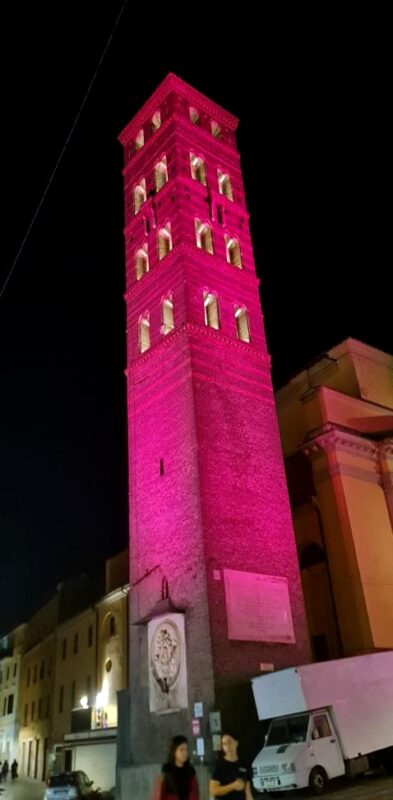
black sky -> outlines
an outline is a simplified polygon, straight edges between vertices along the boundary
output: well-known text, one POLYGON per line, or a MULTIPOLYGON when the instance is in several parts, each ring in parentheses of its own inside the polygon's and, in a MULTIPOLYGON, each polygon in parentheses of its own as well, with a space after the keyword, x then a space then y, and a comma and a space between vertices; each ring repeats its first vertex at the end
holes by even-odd
MULTIPOLYGON (((95 569, 103 558, 120 550, 127 543, 127 490, 125 408, 125 354, 122 155, 116 136, 167 73, 173 71, 240 117, 239 139, 268 339, 276 384, 349 335, 392 352, 392 267, 391 234, 392 140, 391 21, 383 5, 309 4, 264 2, 241 18, 239 8, 220 7, 221 20, 212 21, 209 7, 192 6, 187 15, 175 6, 145 7, 129 0, 70 143, 0 305, 1 436, 0 487, 0 634, 27 616, 67 574, 95 569)), ((3 210, 1 278, 6 277, 88 87, 122 4, 88 2, 17 7, 3 20, 2 65, 2 178, 3 210)))

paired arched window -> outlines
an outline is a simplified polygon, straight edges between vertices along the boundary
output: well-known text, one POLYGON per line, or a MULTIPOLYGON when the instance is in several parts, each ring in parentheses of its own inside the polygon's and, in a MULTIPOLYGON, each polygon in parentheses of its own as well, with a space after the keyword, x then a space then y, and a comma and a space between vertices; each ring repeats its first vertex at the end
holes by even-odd
POLYGON ((205 292, 204 297, 204 309, 205 325, 206 325, 215 329, 219 329, 220 325, 219 314, 218 300, 216 295, 212 293, 205 292))
POLYGON ((139 349, 142 354, 144 352, 150 348, 150 319, 147 311, 139 320, 139 349))
POLYGON ((219 192, 233 202, 233 195, 230 177, 227 173, 223 173, 221 170, 217 170, 218 184, 219 192))
POLYGON ((161 114, 159 110, 157 110, 153 116, 152 119, 151 123, 152 127, 152 131, 153 133, 157 131, 161 126, 161 114))
POLYGON ((134 141, 135 147, 136 151, 137 150, 141 149, 144 145, 144 133, 143 129, 140 129, 140 130, 134 141))
POLYGON ((171 295, 169 295, 162 300, 161 309, 162 321, 161 332, 165 335, 171 332, 174 328, 174 313, 173 300, 171 295))
POLYGON ((165 227, 160 229, 157 236, 158 246, 158 256, 160 260, 166 256, 172 249, 172 240, 170 228, 170 223, 167 223, 165 227))
POLYGON ((135 257, 135 271, 136 279, 139 280, 143 277, 143 275, 149 271, 148 246, 146 242, 141 249, 140 247, 136 252, 135 257))
POLYGON ((146 191, 146 183, 145 179, 142 179, 139 184, 134 187, 134 213, 137 214, 142 206, 145 202, 147 198, 146 191))
POLYGON ((155 188, 157 192, 165 185, 168 180, 168 176, 167 161, 166 156, 163 156, 160 161, 155 164, 154 170, 154 174, 155 188))
POLYGON ((202 158, 190 153, 190 161, 191 175, 193 179, 197 181, 203 185, 206 185, 206 175, 205 164, 202 158))
POLYGON ((211 227, 209 223, 203 223, 199 220, 195 219, 195 227, 196 243, 199 248, 204 250, 209 253, 213 254, 213 247, 212 232, 211 227))
POLYGON ((227 235, 225 237, 226 250, 226 254, 227 262, 231 264, 240 268, 242 267, 242 262, 241 257, 240 246, 238 240, 227 235))
POLYGON ((189 108, 189 113, 190 119, 192 123, 198 125, 200 121, 200 117, 199 113, 196 108, 192 107, 189 108))
POLYGON ((245 307, 236 307, 235 310, 235 317, 237 333, 237 336, 240 341, 250 342, 250 333, 248 315, 247 311, 245 307))

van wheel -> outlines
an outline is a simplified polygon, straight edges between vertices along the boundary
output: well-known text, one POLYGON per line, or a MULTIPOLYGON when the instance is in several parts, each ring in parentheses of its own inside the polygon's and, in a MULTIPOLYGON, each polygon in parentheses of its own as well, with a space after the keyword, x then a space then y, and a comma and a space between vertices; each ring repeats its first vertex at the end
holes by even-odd
POLYGON ((309 781, 309 786, 311 790, 314 794, 318 795, 322 794, 326 790, 328 783, 328 777, 325 771, 322 767, 317 766, 312 769, 310 774, 309 781))

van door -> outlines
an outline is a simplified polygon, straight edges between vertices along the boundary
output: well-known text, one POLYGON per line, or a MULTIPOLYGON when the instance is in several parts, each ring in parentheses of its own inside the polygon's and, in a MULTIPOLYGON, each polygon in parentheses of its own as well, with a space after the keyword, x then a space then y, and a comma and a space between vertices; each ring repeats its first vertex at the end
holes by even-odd
POLYGON ((315 758, 315 763, 324 767, 327 773, 329 779, 345 774, 345 767, 338 739, 330 718, 326 712, 318 712, 312 715, 311 726, 311 750, 314 754, 315 758))

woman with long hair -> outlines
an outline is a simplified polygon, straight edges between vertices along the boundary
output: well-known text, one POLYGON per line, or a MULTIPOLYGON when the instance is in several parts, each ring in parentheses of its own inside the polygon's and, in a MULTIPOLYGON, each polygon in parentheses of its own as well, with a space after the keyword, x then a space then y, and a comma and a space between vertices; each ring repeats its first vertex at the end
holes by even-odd
POLYGON ((153 793, 152 800, 199 800, 199 790, 195 770, 189 760, 188 742, 186 736, 178 735, 172 738, 167 761, 163 764, 160 778, 156 782, 153 793))

